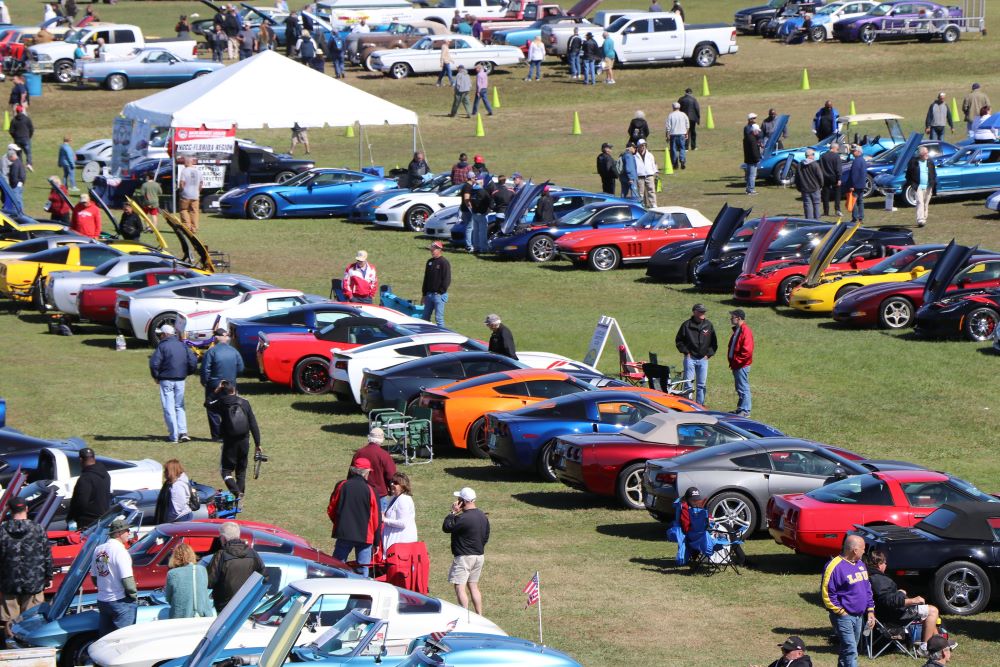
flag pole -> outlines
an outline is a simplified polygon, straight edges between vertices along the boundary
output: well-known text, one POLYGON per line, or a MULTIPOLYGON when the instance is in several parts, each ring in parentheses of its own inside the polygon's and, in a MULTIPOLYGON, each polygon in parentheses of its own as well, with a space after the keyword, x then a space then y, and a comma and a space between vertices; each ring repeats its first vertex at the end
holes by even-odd
POLYGON ((540 587, 540 579, 537 571, 535 574, 536 579, 538 582, 538 598, 537 603, 538 613, 539 635, 539 643, 544 645, 543 637, 542 620, 542 607, 540 587))

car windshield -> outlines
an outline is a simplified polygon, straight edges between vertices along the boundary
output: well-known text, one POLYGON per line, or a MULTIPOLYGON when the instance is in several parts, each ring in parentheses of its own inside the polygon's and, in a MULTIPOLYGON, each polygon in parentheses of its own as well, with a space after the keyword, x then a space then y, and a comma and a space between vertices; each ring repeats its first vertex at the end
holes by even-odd
POLYGON ((300 600, 304 606, 308 600, 308 595, 288 585, 280 592, 264 600, 249 617, 253 623, 270 627, 278 627, 294 603, 300 600))
POLYGON ((291 186, 298 186, 309 180, 315 176, 316 172, 310 170, 297 175, 285 181, 282 185, 286 187, 291 186))
POLYGON ((917 252, 909 251, 903 251, 887 257, 878 263, 864 271, 863 273, 871 275, 882 274, 891 274, 906 270, 909 265, 916 259, 921 256, 917 252))
POLYGON ((969 495, 974 500, 982 502, 1000 502, 1000 498, 984 493, 972 484, 962 479, 955 477, 950 477, 950 483, 964 493, 969 495))
MULTIPOLYGON (((628 16, 622 16, 613 22, 606 30, 610 33, 616 33, 620 31, 632 18, 628 16)), ((773 3, 775 0, 772 0, 773 3)))
POLYGON ((376 623, 353 614, 348 614, 327 630, 315 641, 309 644, 307 648, 326 655, 339 656, 348 655, 353 652, 359 642, 376 623))
POLYGON ((427 37, 425 37, 414 44, 412 48, 418 50, 428 50, 433 48, 434 40, 427 37))
POLYGON ((113 259, 109 260, 95 268, 93 272, 98 275, 106 276, 118 263, 118 257, 113 259))
POLYGON ((584 223, 594 215, 595 211, 586 207, 582 207, 570 212, 558 219, 559 226, 578 226, 584 223))
POLYGON ((132 545, 128 550, 132 558, 133 566, 140 566, 147 565, 155 560, 162 551, 165 545, 170 542, 170 537, 157 530, 153 530, 132 545))
POLYGON ((875 16, 884 16, 889 14, 893 8, 894 5, 890 4, 880 4, 871 10, 868 14, 875 16))
POLYGON ((775 240, 769 247, 769 251, 794 252, 800 252, 814 247, 819 244, 823 232, 813 230, 804 229, 797 230, 775 240))
POLYGON ((816 489, 805 494, 808 497, 819 502, 835 504, 856 505, 891 505, 893 500, 887 482, 872 475, 860 475, 847 478, 816 489))
POLYGON ((70 43, 79 44, 83 37, 89 34, 89 31, 83 30, 69 31, 64 37, 64 41, 70 43))
POLYGON ((816 10, 815 15, 828 15, 833 13, 840 9, 844 5, 837 3, 828 5, 816 10))

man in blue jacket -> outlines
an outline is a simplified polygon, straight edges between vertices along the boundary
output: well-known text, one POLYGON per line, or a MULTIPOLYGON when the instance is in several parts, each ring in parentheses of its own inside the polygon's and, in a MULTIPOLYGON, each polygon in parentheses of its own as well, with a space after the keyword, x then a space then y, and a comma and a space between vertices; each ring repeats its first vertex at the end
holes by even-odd
POLYGON ((862 148, 856 144, 851 149, 853 158, 851 166, 842 183, 842 187, 849 200, 853 193, 854 203, 851 213, 853 221, 864 222, 864 209, 863 198, 867 173, 867 164, 863 155, 862 148))
POLYGON ((223 380, 227 381, 235 387, 237 383, 237 376, 244 370, 244 362, 241 354, 229 344, 230 340, 229 332, 223 328, 214 330, 215 344, 203 355, 200 377, 205 390, 205 403, 210 429, 211 439, 221 441, 223 436, 221 429, 221 415, 209 408, 209 403, 215 399, 216 390, 223 380))
POLYGON ((839 118, 839 113, 837 109, 833 107, 831 100, 826 100, 823 107, 818 110, 814 117, 812 129, 819 141, 837 133, 839 118))
POLYGON ((69 191, 74 192, 78 191, 75 179, 75 152, 71 145, 71 137, 65 136, 63 142, 60 147, 58 157, 58 166, 62 168, 63 172, 63 180, 69 191))
POLYGON ((621 156, 622 164, 623 167, 619 177, 621 181, 622 197, 631 199, 635 201, 639 201, 638 187, 638 177, 635 157, 636 151, 636 146, 634 142, 629 142, 621 156))
POLYGON ((159 386, 164 418, 168 431, 168 443, 188 442, 191 440, 187 432, 186 414, 184 404, 185 378, 197 370, 198 362, 196 355, 177 336, 176 329, 171 325, 165 324, 154 331, 161 338, 158 346, 148 362, 153 379, 159 386))

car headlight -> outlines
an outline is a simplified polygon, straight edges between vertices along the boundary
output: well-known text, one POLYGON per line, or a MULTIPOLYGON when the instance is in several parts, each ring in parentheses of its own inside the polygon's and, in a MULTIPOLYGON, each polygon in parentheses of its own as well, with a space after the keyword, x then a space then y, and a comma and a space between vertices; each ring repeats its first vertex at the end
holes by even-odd
POLYGON ((47 54, 39 54, 35 53, 34 55, 36 60, 39 62, 45 62, 52 61, 52 57, 47 54))

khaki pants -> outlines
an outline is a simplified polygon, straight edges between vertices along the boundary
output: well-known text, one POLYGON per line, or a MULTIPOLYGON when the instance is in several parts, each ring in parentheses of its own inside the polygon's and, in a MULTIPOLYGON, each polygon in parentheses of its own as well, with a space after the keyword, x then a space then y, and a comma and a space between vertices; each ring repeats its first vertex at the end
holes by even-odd
POLYGON ((655 174, 648 176, 639 176, 637 184, 640 198, 644 207, 648 209, 656 207, 657 205, 655 187, 655 174))
POLYGON ((179 200, 179 214, 182 222, 188 230, 193 233, 197 233, 199 224, 199 217, 200 213, 199 202, 197 199, 182 199, 179 200))
POLYGON ((928 215, 930 201, 932 196, 932 190, 929 188, 922 190, 918 189, 916 192, 916 221, 918 226, 923 226, 926 224, 928 215))
POLYGON ((229 59, 236 59, 238 54, 239 40, 235 37, 228 37, 227 46, 227 52, 229 59))
POLYGON ((41 592, 33 595, 16 595, 0 594, 0 623, 7 638, 12 637, 10 627, 20 616, 25 611, 44 602, 44 596, 41 592))

